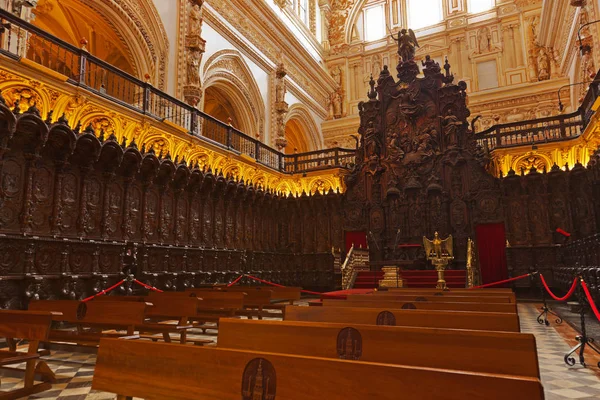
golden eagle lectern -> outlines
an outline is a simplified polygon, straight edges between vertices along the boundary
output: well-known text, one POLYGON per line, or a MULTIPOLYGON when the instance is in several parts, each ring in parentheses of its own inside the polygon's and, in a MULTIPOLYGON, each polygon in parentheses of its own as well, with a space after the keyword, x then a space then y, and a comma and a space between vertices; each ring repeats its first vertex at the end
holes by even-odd
POLYGON ((448 290, 444 276, 444 272, 451 260, 453 260, 453 239, 451 234, 445 239, 440 239, 438 232, 435 232, 433 240, 430 240, 424 236, 423 241, 427 260, 430 260, 438 273, 438 279, 436 289, 448 290))

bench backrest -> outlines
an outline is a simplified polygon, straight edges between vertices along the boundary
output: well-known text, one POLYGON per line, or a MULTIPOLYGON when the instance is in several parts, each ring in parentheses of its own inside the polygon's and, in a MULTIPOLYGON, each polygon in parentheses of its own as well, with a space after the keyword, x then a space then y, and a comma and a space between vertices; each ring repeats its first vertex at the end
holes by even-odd
MULTIPOLYGON (((301 287, 288 287, 266 286, 245 286, 236 285, 229 287, 225 288, 230 291, 238 291, 261 290, 267 290, 272 291, 271 300, 296 301, 301 299, 301 287)), ((221 286, 215 286, 215 288, 220 288, 222 289, 226 287, 221 286)))
POLYGON ((348 300, 354 300, 358 296, 369 296, 375 298, 403 301, 419 301, 442 302, 448 302, 450 298, 452 302, 467 302, 505 303, 516 303, 513 299, 508 296, 439 296, 432 294, 416 294, 398 295, 390 293, 390 294, 359 295, 348 295, 348 300))
POLYGON ((131 326, 143 324, 145 318, 146 304, 142 302, 102 301, 97 302, 95 301, 82 302, 74 300, 39 300, 29 302, 29 310, 35 311, 58 312, 63 314, 60 316, 55 316, 53 320, 79 324, 95 324, 109 326, 131 326))
POLYGON ((328 358, 340 358, 383 363, 412 365, 420 367, 441 368, 480 372, 525 376, 540 378, 535 338, 532 334, 411 327, 401 327, 332 323, 315 323, 292 321, 243 320, 228 318, 220 319, 218 347, 254 351, 292 354, 328 358))
POLYGON ((384 295, 388 294, 401 295, 424 295, 428 296, 432 295, 445 297, 454 296, 458 296, 463 297, 468 296, 483 297, 487 296, 492 297, 509 297, 514 303, 516 299, 515 293, 508 289, 504 289, 493 291, 489 291, 486 289, 475 290, 461 289, 454 289, 446 291, 437 289, 421 288, 391 288, 386 291, 380 291, 373 293, 376 295, 384 295))
POLYGON ((180 296, 154 296, 150 299, 147 299, 153 304, 147 310, 147 317, 152 318, 166 317, 169 318, 177 318, 181 319, 195 316, 198 311, 198 304, 200 300, 194 297, 180 296))
POLYGON ((17 338, 21 339, 43 341, 47 340, 53 318, 52 313, 48 312, 27 311, 9 310, 0 310, 0 337, 9 338, 17 338))
POLYGON ((409 326, 440 328, 483 330, 511 332, 520 332, 518 315, 511 313, 497 313, 421 310, 408 310, 369 308, 335 307, 318 307, 286 306, 285 319, 291 321, 334 322, 338 322, 374 325, 409 326))
POLYGON ((245 293, 244 304, 245 307, 263 307, 271 304, 272 291, 269 289, 258 287, 243 288, 237 287, 227 287, 217 286, 212 288, 203 288, 199 289, 193 288, 186 289, 186 292, 194 292, 198 294, 198 297, 202 297, 206 293, 212 291, 228 293, 228 292, 245 293))
POLYGON ((151 302, 154 297, 195 297, 201 299, 198 303, 198 310, 231 309, 241 309, 244 307, 246 295, 245 292, 228 292, 208 290, 197 290, 199 291, 181 292, 166 292, 162 293, 154 292, 149 293, 148 297, 151 302))
POLYGON ((492 312, 515 313, 517 312, 516 304, 492 303, 455 303, 450 299, 446 302, 409 302, 389 300, 370 301, 356 300, 345 300, 323 299, 322 306, 347 307, 358 307, 381 308, 432 310, 449 311, 469 311, 492 312))
POLYGON ((446 290, 434 288, 419 288, 401 287, 399 288, 391 287, 386 289, 389 291, 400 292, 409 291, 432 292, 455 293, 476 293, 480 294, 505 293, 509 294, 514 293, 512 289, 508 288, 482 288, 478 289, 460 288, 450 288, 446 290))
POLYGON ((536 400, 543 399, 543 389, 538 379, 502 375, 482 374, 473 374, 461 371, 419 368, 406 366, 245 351, 114 339, 102 339, 99 348, 92 388, 96 390, 115 392, 122 396, 131 396, 143 398, 167 398, 173 400, 194 400, 207 398, 225 400, 298 400, 303 399, 354 400, 365 399, 396 400, 400 396, 407 399, 482 400, 536 400))

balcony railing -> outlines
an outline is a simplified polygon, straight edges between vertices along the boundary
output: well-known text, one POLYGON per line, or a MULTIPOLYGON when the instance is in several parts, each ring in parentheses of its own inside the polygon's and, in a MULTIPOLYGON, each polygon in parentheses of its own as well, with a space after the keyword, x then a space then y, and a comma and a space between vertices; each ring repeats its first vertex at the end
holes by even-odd
POLYGON ((183 128, 191 135, 228 151, 249 156, 267 167, 281 172, 293 174, 313 170, 333 168, 345 168, 354 163, 354 150, 335 148, 291 155, 287 155, 175 98, 90 54, 85 50, 76 47, 28 23, 4 10, 0 10, 0 53, 17 60, 25 58, 68 77, 67 82, 85 89, 139 113, 152 117, 159 121, 167 121, 183 128))
POLYGON ((600 92, 600 70, 590 85, 585 97, 579 109, 574 113, 532 120, 497 125, 476 134, 478 144, 490 151, 495 149, 547 143, 572 139, 581 135, 587 126, 594 112, 592 107, 600 92))

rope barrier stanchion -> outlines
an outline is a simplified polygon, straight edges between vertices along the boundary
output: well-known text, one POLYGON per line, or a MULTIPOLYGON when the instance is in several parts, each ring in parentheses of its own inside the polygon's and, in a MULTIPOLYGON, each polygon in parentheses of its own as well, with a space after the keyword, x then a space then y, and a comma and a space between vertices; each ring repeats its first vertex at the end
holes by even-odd
POLYGON ((554 315, 556 317, 555 322, 557 324, 562 324, 563 319, 548 306, 546 299, 546 290, 555 300, 562 301, 568 299, 574 292, 577 286, 577 278, 575 278, 573 284, 571 288, 568 292, 563 298, 559 298, 552 293, 549 288, 542 274, 539 274, 540 280, 542 284, 540 288, 541 295, 543 304, 542 303, 541 312, 537 318, 537 323, 548 326, 550 325, 548 319, 548 314, 554 315))
POLYGON ((164 292, 163 291, 155 287, 144 283, 136 279, 133 280, 133 281, 138 284, 149 290, 155 291, 160 293, 164 292))
MULTIPOLYGON (((587 303, 590 306, 596 317, 600 319, 600 313, 597 308, 587 286, 583 278, 579 277, 581 284, 578 291, 578 298, 580 306, 581 335, 576 336, 576 340, 580 343, 564 355, 564 360, 567 365, 571 366, 575 365, 576 361, 572 355, 579 350, 579 363, 585 367, 585 357, 584 353, 586 345, 600 355, 600 351, 593 346, 594 340, 593 338, 587 336, 585 318, 585 314, 587 310, 587 303)), ((598 362, 598 367, 600 367, 600 362, 598 362)))
POLYGON ((586 283, 582 279, 581 283, 586 296, 592 310, 598 320, 600 321, 600 312, 596 306, 592 296, 586 283))
POLYGON ((96 294, 81 300, 83 302, 87 302, 95 298, 96 297, 106 294, 113 290, 125 282, 125 279, 122 280, 110 287, 96 294))
POLYGON ((530 273, 511 278, 500 281, 495 282, 482 285, 469 288, 470 290, 473 289, 478 289, 485 288, 511 282, 522 279, 537 274, 537 272, 532 272, 534 273, 530 273))

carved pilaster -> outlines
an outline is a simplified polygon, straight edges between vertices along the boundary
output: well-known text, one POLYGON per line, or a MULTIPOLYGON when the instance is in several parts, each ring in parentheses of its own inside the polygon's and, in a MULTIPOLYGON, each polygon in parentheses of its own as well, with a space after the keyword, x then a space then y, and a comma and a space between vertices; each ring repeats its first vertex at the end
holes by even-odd
POLYGON ((278 66, 275 72, 276 76, 275 81, 275 116, 276 122, 275 129, 276 133, 275 140, 275 144, 280 151, 286 147, 287 143, 285 136, 285 120, 288 110, 288 105, 285 101, 286 85, 285 77, 287 73, 285 66, 282 61, 278 66))
POLYGON ((187 20, 187 29, 185 37, 185 46, 186 78, 183 92, 185 101, 192 106, 196 106, 200 102, 202 95, 202 89, 199 70, 203 55, 205 51, 205 40, 201 38, 202 26, 202 8, 203 0, 189 0, 190 9, 187 20))
POLYGON ((316 21, 317 10, 316 3, 317 0, 309 0, 309 27, 312 34, 316 36, 317 32, 316 21))

